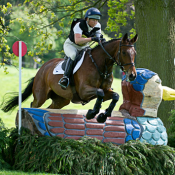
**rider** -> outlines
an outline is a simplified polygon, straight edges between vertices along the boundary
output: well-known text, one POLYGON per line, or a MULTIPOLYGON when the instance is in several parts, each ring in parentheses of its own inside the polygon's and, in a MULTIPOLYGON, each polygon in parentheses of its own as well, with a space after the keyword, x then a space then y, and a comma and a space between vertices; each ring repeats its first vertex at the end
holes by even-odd
POLYGON ((85 19, 81 19, 80 22, 76 23, 74 27, 72 28, 71 29, 69 36, 66 40, 64 44, 64 51, 66 55, 68 58, 65 68, 65 71, 63 76, 60 80, 58 84, 64 89, 66 89, 69 84, 69 78, 72 72, 73 66, 73 62, 78 52, 85 48, 89 46, 88 43, 89 42, 93 41, 98 42, 100 41, 101 33, 101 26, 99 22, 101 15, 100 11, 96 8, 92 8, 88 9, 85 15, 85 19))

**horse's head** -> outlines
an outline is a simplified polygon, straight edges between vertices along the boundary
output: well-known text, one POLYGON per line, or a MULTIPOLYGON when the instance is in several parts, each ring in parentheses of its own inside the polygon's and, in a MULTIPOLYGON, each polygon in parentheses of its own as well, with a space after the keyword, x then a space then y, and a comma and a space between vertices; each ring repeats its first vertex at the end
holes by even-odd
POLYGON ((121 67, 122 71, 127 72, 128 74, 129 80, 132 81, 136 78, 137 75, 134 62, 135 57, 136 53, 135 48, 134 50, 134 45, 133 45, 137 40, 138 37, 137 34, 132 39, 128 39, 128 35, 126 33, 120 42, 118 53, 116 59, 117 64, 121 67))

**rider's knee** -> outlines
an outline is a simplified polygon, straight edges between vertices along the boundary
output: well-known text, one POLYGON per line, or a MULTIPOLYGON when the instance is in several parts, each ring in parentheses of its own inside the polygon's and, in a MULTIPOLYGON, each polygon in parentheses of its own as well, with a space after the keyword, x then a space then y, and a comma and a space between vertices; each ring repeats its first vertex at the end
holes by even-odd
POLYGON ((71 58, 73 61, 74 61, 76 57, 76 53, 72 53, 71 58))

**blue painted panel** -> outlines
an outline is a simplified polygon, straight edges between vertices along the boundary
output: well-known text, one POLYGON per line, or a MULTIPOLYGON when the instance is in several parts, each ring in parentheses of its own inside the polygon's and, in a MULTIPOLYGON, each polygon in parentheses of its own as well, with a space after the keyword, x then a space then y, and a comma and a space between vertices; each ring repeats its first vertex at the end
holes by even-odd
POLYGON ((157 142, 153 139, 151 139, 147 141, 149 143, 153 145, 157 145, 157 142))
POLYGON ((153 76, 157 74, 157 73, 154 72, 149 70, 150 69, 141 68, 137 68, 136 70, 137 74, 142 74, 142 75, 145 79, 149 79, 153 77, 153 76))
POLYGON ((152 134, 154 135, 152 136, 154 140, 158 141, 160 138, 160 134, 156 129, 156 132, 152 134))
POLYGON ((147 131, 143 132, 143 133, 142 137, 146 140, 150 140, 152 137, 152 133, 151 133, 147 131))
POLYGON ((124 123, 127 124, 131 124, 131 119, 124 119, 124 123))
POLYGON ((157 123, 158 121, 159 125, 164 125, 160 118, 157 118, 157 123))
POLYGON ((136 129, 140 129, 140 126, 136 121, 132 120, 132 124, 136 129))
POLYGON ((133 129, 134 131, 134 126, 133 128, 132 124, 126 124, 125 128, 126 126, 126 130, 127 134, 132 134, 133 129))
POLYGON ((157 130, 161 133, 166 132, 166 128, 164 126, 160 125, 157 127, 157 130))
POLYGON ((160 136, 162 140, 166 141, 167 139, 167 134, 168 133, 164 132, 160 134, 162 135, 160 136))
POLYGON ((45 132, 44 134, 45 136, 49 136, 51 135, 47 132, 45 132))
POLYGON ((126 79, 126 75, 125 75, 122 77, 122 81, 126 79))
MULTIPOLYGON (((142 74, 146 69, 144 68, 136 68, 137 75, 138 74, 142 74)), ((148 70, 149 69, 147 69, 147 70, 148 70)))
MULTIPOLYGON (((37 111, 31 110, 27 110, 29 114, 33 114, 39 116, 43 116, 45 112, 46 113, 45 111, 37 111)), ((47 110, 47 112, 48 112, 48 111, 47 110)))
POLYGON ((153 77, 155 74, 156 76, 156 73, 149 70, 145 70, 143 74, 142 75, 144 78, 149 79, 153 77))
POLYGON ((137 121, 141 124, 143 125, 141 126, 145 126, 144 129, 142 136, 142 140, 146 140, 149 143, 155 145, 167 145, 167 139, 168 141, 167 137, 166 128, 161 124, 163 124, 161 120, 158 118, 142 117, 137 117, 137 121))
POLYGON ((38 121, 43 122, 44 122, 43 117, 34 115, 31 116, 38 121))
POLYGON ((157 145, 165 145, 165 142, 161 139, 160 139, 157 141, 157 145))
POLYGON ((156 131, 157 127, 149 124, 150 123, 147 123, 146 128, 149 132, 154 133, 156 131))
POLYGON ((37 113, 41 115, 42 113, 42 115, 47 112, 49 112, 49 111, 35 108, 22 108, 28 111, 29 113, 36 114, 37 113))
POLYGON ((132 135, 128 135, 125 140, 125 142, 130 141, 128 140, 132 140, 134 139, 130 136, 132 135))
POLYGON ((40 128, 46 131, 46 128, 44 123, 39 122, 39 124, 40 128))
POLYGON ((142 125, 146 125, 147 123, 147 117, 137 117, 137 121, 142 125))
POLYGON ((133 86, 134 90, 139 91, 143 91, 144 87, 144 85, 138 84, 133 84, 133 86))
POLYGON ((154 126, 157 126, 158 124, 157 118, 149 118, 148 123, 149 123, 154 126))
POLYGON ((146 84, 148 80, 144 78, 140 75, 138 75, 134 81, 130 81, 131 84, 136 84, 134 83, 145 85, 146 84))
POLYGON ((37 108, 22 108, 28 111, 31 110, 32 111, 36 111, 46 113, 44 112, 49 112, 49 111, 37 108))
POLYGON ((137 129, 135 129, 132 134, 133 139, 136 140, 138 137, 139 139, 139 137, 141 133, 141 131, 137 129))

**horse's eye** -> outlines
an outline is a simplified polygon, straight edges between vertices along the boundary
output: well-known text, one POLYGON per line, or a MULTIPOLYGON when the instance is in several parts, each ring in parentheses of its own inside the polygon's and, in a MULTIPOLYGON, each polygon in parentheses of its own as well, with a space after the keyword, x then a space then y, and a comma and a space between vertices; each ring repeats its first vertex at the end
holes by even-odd
POLYGON ((124 51, 121 52, 123 53, 121 54, 126 55, 126 52, 124 51))

